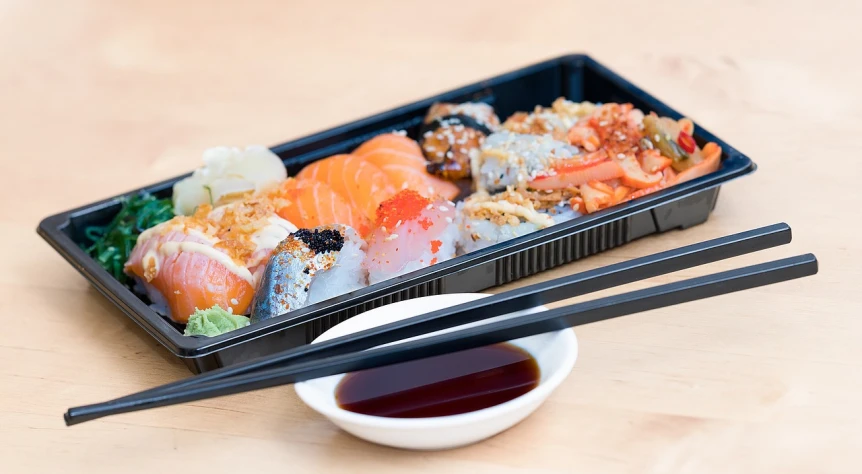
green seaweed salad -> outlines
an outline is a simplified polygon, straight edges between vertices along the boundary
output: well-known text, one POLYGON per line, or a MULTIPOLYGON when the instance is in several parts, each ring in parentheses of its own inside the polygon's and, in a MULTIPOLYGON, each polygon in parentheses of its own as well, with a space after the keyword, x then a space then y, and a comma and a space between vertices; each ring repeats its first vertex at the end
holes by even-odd
POLYGON ((121 198, 122 208, 109 224, 102 226, 89 226, 84 229, 87 244, 83 244, 82 248, 106 270, 122 283, 128 284, 132 281, 123 271, 123 267, 136 243, 138 236, 145 230, 174 217, 173 205, 171 199, 158 199, 145 191, 137 195, 121 198))

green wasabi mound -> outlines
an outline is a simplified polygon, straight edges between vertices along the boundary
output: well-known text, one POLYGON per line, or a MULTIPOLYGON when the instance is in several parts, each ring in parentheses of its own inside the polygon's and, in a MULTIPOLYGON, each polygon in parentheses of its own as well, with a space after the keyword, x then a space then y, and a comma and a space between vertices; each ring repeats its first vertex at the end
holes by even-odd
POLYGON ((240 315, 235 315, 226 311, 217 304, 212 307, 205 310, 196 309, 195 313, 190 316, 184 332, 184 336, 194 336, 201 335, 209 337, 217 336, 249 325, 250 321, 248 317, 240 315))

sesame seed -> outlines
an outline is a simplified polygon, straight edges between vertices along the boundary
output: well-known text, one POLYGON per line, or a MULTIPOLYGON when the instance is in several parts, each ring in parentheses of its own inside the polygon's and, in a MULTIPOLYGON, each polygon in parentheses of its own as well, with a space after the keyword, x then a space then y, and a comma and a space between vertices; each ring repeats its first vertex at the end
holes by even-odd
POLYGON ((467 153, 467 149, 463 147, 459 148, 460 153, 467 153))
POLYGON ((426 206, 426 210, 432 210, 433 208, 433 204, 429 204, 426 206))
POLYGON ((452 223, 453 221, 453 219, 452 218, 447 216, 445 219, 447 223, 452 223))
POLYGON ((401 189, 403 190, 408 188, 408 183, 406 182, 405 181, 402 185, 401 189))
POLYGON ((381 226, 381 228, 383 232, 387 232, 387 228, 385 226, 381 226))
POLYGON ((625 154, 621 153, 620 152, 617 156, 617 158, 622 159, 623 159, 627 156, 625 154))
POLYGON ((402 221, 403 220, 398 220, 396 224, 395 223, 395 228, 399 227, 401 225, 402 221))
POLYGON ((433 131, 428 131, 423 134, 423 136, 426 138, 428 138, 433 135, 433 131))
POLYGON ((385 238, 385 241, 390 241, 394 240, 398 238, 398 234, 394 234, 394 233, 385 238))
POLYGON ((453 158, 453 153, 451 151, 447 151, 446 153, 446 157, 449 158, 453 158))
POLYGON ((653 136, 655 142, 660 142, 660 138, 659 134, 655 134, 654 137, 653 136))
POLYGON ((236 298, 232 298, 230 301, 231 304, 234 305, 238 305, 239 303, 239 302, 236 298))
POLYGON ((435 192, 433 187, 429 185, 428 190, 429 195, 433 195, 435 192))
POLYGON ((395 131, 394 134, 402 136, 406 136, 407 134, 406 130, 397 130, 399 131, 395 131))
POLYGON ((445 212, 448 211, 448 208, 444 206, 439 206, 438 208, 441 212, 445 212))

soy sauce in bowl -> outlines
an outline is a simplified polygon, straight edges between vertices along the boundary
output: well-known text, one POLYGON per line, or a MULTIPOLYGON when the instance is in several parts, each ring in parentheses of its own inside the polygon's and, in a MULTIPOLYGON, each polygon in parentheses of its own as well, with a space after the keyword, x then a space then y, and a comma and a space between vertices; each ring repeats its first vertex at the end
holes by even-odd
POLYGON ((336 386, 335 397, 339 407, 352 412, 375 416, 397 418, 421 418, 454 415, 475 411, 501 404, 518 397, 534 389, 540 381, 540 368, 535 358, 526 351, 509 343, 504 343, 347 374, 336 386))

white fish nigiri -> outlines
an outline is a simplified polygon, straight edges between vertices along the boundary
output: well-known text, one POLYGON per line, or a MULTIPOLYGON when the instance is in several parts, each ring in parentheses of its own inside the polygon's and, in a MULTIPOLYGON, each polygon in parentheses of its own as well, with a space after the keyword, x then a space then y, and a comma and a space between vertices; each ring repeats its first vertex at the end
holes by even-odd
POLYGON ((458 237, 458 230, 455 221, 456 214, 454 203, 446 200, 432 201, 411 190, 403 190, 381 204, 378 210, 375 228, 368 239, 368 249, 365 262, 369 275, 369 283, 372 284, 453 258, 458 237))

